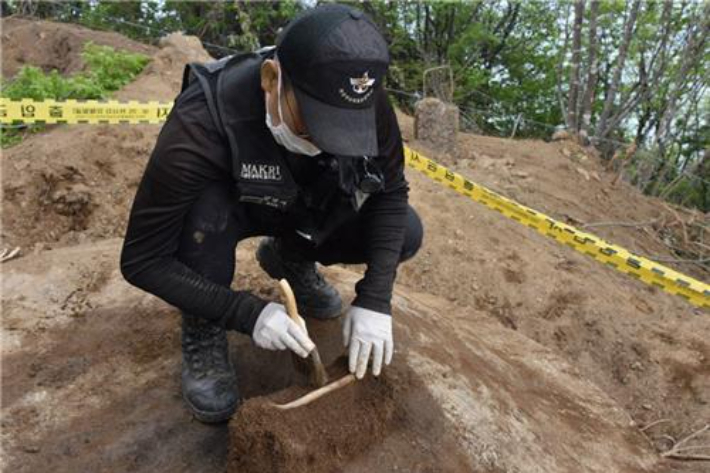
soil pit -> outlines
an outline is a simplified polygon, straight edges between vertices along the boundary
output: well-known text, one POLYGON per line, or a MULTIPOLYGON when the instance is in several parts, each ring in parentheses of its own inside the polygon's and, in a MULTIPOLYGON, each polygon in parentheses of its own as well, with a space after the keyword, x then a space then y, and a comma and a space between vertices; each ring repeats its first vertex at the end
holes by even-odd
MULTIPOLYGON (((368 375, 362 380, 354 382, 304 406, 288 410, 280 410, 272 406, 292 401, 308 393, 312 388, 293 386, 268 396, 254 398, 247 400, 230 422, 230 444, 227 472, 232 473, 264 472, 326 472, 338 469, 350 460, 384 438, 387 433, 404 414, 396 402, 396 385, 400 384, 397 373, 389 369, 377 378, 368 375)), ((346 374, 345 363, 341 358, 328 372, 331 380, 336 380, 346 374)))

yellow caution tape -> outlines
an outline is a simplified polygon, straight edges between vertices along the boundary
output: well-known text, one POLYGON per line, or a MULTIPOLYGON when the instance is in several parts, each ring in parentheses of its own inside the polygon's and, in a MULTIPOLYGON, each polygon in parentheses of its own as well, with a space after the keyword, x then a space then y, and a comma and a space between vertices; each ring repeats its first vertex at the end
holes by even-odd
MULTIPOLYGON (((553 239, 635 278, 672 294, 679 295, 698 307, 710 308, 710 286, 643 257, 635 255, 623 248, 609 243, 600 238, 585 232, 517 203, 473 182, 405 146, 405 158, 408 165, 449 188, 553 239)), ((0 98, 0 124, 23 123, 56 123, 79 124, 127 123, 132 124, 161 123, 166 119, 172 107, 172 103, 154 101, 141 103, 133 101, 125 102, 113 101, 79 100, 55 101, 12 100, 0 98)))
POLYGON ((0 123, 4 124, 21 123, 70 124, 158 124, 164 122, 172 107, 172 103, 164 103, 153 101, 140 103, 135 101, 124 102, 114 101, 78 100, 54 101, 55 100, 36 101, 28 99, 14 100, 0 98, 0 123))
POLYGON ((423 173, 437 182, 492 209, 517 222, 530 227, 542 234, 612 267, 619 271, 630 275, 648 284, 659 288, 669 293, 681 296, 696 306, 710 309, 710 286, 702 282, 645 258, 635 255, 623 248, 609 243, 596 236, 581 231, 573 227, 504 197, 480 185, 473 183, 460 175, 410 149, 405 146, 405 159, 409 166, 423 173))

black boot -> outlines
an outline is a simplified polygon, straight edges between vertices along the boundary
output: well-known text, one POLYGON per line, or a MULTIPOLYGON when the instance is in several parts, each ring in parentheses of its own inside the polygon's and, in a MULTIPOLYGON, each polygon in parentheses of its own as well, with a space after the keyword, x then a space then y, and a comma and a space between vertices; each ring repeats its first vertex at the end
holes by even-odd
POLYGON ((224 329, 199 318, 183 313, 182 334, 182 351, 183 355, 182 374, 182 392, 185 402, 198 420, 208 423, 227 421, 236 410, 240 402, 235 371, 229 359, 226 333, 224 329))
POLYGON ((300 315, 320 319, 330 319, 340 316, 342 305, 342 300, 337 290, 325 280, 321 274, 317 271, 315 262, 299 260, 298 255, 284 253, 279 239, 273 238, 263 238, 260 243, 256 255, 258 261, 263 270, 273 278, 278 279, 286 278, 293 289, 300 315))

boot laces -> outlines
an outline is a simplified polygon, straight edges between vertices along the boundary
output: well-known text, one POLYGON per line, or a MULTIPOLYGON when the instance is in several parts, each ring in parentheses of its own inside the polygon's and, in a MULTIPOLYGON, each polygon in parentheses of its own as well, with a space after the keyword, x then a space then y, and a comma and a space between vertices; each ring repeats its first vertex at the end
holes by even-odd
POLYGON ((183 341, 183 350, 185 354, 185 359, 190 369, 196 377, 201 378, 208 375, 213 375, 228 372, 229 368, 228 351, 226 335, 223 329, 215 325, 197 323, 186 328, 183 341))

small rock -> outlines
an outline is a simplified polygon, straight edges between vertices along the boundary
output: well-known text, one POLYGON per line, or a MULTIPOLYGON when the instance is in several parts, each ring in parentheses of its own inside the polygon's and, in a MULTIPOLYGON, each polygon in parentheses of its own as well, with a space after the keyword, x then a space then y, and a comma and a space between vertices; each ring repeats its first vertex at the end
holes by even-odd
POLYGON ((485 169, 489 169, 495 166, 496 165, 496 161, 491 157, 486 155, 482 155, 478 158, 478 162, 479 161, 481 166, 485 169))
POLYGON ((565 130, 558 130, 553 133, 552 137, 552 141, 559 141, 571 139, 571 137, 570 133, 565 130))
POLYGON ((590 176, 588 172, 582 168, 577 166, 576 171, 580 174, 588 181, 590 180, 590 176))
POLYGON ((40 449, 38 446, 32 445, 25 445, 24 447, 23 445, 23 450, 27 453, 33 453, 31 454, 37 453, 41 450, 40 449))
POLYGON ((510 174, 512 174, 512 176, 517 177, 523 179, 525 179, 529 177, 529 175, 527 172, 521 171, 514 171, 510 174))
POLYGON ((19 160, 13 164, 13 165, 17 171, 23 171, 29 165, 29 161, 27 160, 19 160))
POLYGON ((652 405, 648 404, 643 404, 642 407, 643 409, 648 410, 652 410, 652 405))
POLYGON ((578 135, 578 142, 585 147, 590 145, 591 141, 586 131, 581 129, 578 135))

